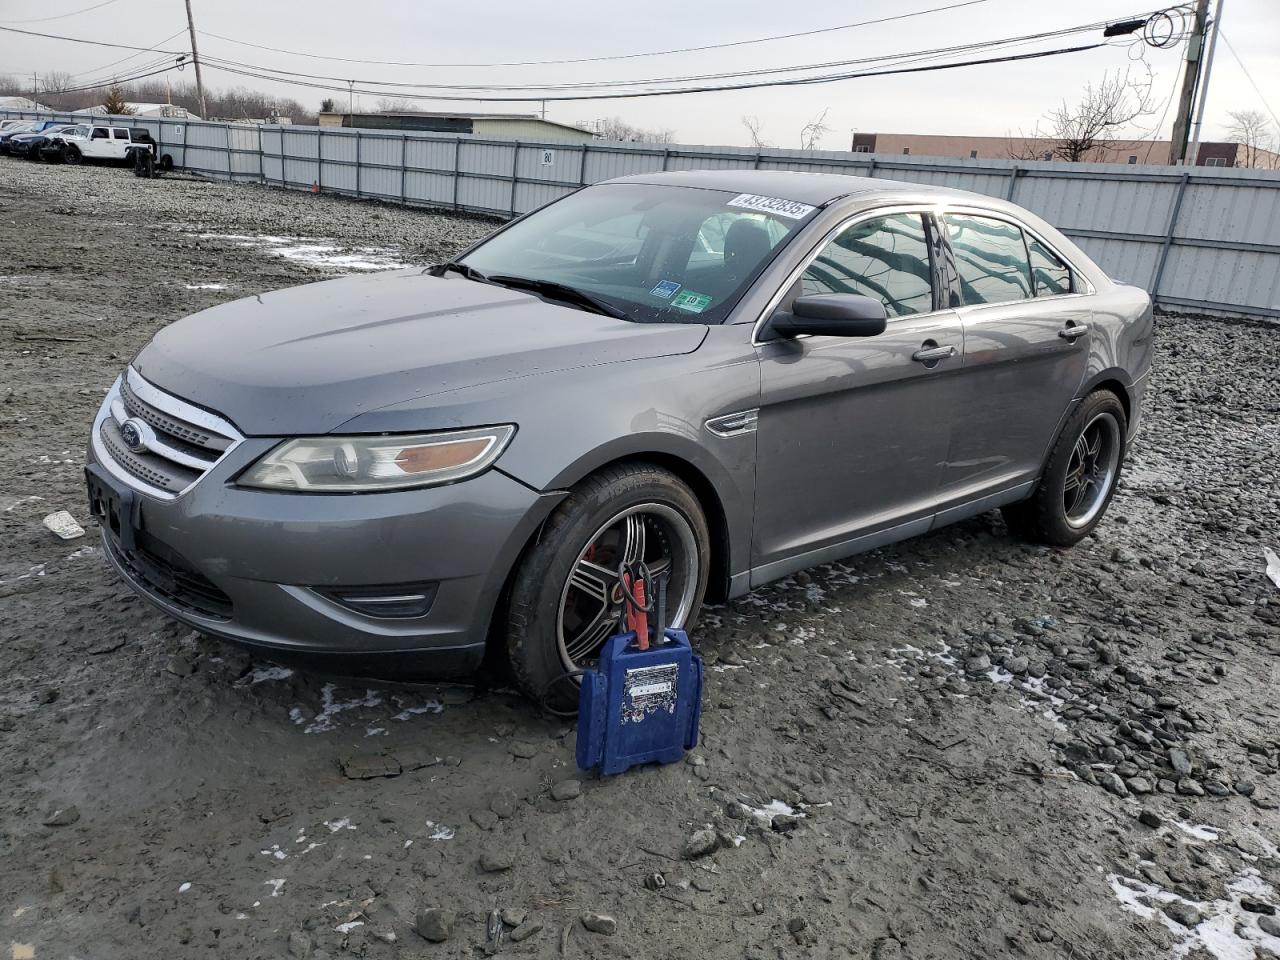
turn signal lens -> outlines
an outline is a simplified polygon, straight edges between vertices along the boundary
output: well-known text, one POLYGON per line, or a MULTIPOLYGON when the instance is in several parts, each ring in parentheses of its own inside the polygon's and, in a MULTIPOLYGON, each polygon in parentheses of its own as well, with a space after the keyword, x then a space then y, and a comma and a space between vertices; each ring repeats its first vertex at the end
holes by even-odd
POLYGON ((497 459, 516 431, 514 424, 429 434, 302 438, 284 442, 248 469, 236 482, 241 486, 304 492, 363 492, 399 489, 447 483, 471 477, 487 469, 497 459))

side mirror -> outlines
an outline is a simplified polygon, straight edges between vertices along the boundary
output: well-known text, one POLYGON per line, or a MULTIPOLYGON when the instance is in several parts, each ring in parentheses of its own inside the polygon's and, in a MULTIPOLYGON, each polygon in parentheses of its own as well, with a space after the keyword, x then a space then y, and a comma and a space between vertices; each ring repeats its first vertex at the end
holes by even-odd
POLYGON ((790 312, 780 311, 771 318, 769 328, 777 335, 788 338, 803 334, 848 337, 869 337, 883 333, 887 323, 887 313, 882 301, 867 296, 851 294, 822 294, 799 297, 794 301, 790 312))

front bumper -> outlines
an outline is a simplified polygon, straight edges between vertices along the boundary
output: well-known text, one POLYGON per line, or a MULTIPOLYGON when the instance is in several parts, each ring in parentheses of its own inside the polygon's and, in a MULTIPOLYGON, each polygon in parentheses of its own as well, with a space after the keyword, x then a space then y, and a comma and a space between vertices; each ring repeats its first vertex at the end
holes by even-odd
MULTIPOLYGON (((122 538, 103 527, 104 549, 113 566, 134 590, 172 617, 214 636, 282 652, 340 655, 352 673, 373 665, 412 663, 414 674, 448 678, 473 673, 483 658, 490 619, 507 576, 525 543, 561 498, 559 494, 540 494, 495 469, 465 481, 440 487, 357 495, 312 495, 237 488, 230 480, 279 441, 246 437, 196 483, 174 498, 160 498, 133 486, 135 537, 122 538), (321 590, 409 584, 429 584, 434 598, 421 616, 372 616, 343 605, 321 590)), ((121 475, 100 443, 89 444, 88 463, 103 465, 119 484, 121 475)))

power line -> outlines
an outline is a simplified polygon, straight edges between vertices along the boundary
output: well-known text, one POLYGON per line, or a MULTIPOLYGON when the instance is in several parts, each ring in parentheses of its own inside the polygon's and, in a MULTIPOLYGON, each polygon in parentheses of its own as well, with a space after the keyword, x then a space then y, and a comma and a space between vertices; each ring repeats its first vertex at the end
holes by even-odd
POLYGON ((159 52, 160 45, 171 41, 186 32, 187 28, 183 27, 173 34, 154 44, 145 50, 135 53, 101 66, 81 71, 72 75, 73 78, 81 77, 92 74, 97 74, 110 68, 143 55, 143 52, 159 52))
POLYGON ((1220 35, 1225 44, 1240 67, 1265 108, 1279 128, 1280 126, 1280 118, 1268 102, 1240 56, 1230 42, 1225 33, 1220 31, 1220 35))
MULTIPOLYGON (((394 81, 322 75, 280 69, 219 58, 206 58, 209 63, 275 75, 277 79, 292 77, 346 84, 364 84, 393 89, 380 92, 387 93, 402 89, 460 91, 569 91, 641 86, 647 84, 669 84, 727 80, 855 66, 909 62, 980 50, 992 50, 1094 30, 1102 26, 1103 21, 1031 34, 863 58, 715 73, 667 77, 649 77, 631 80, 542 84, 447 84, 394 81)), ((500 99, 486 96, 479 99, 500 99)))
MULTIPOLYGON (((138 80, 160 75, 180 68, 183 64, 175 63, 166 66, 115 79, 111 82, 118 84, 126 84, 138 80)), ((74 87, 69 87, 63 90, 56 91, 57 95, 92 91, 101 89, 104 83, 98 82, 74 87)))
POLYGON ((0 31, 91 45, 144 52, 158 52, 176 55, 186 55, 186 51, 171 51, 102 41, 51 34, 5 26, 0 26, 0 31))
MULTIPOLYGON (((751 89, 822 84, 846 80, 944 70, 972 66, 1028 60, 1088 51, 1109 45, 1100 42, 1070 47, 950 63, 894 68, 886 70, 845 73, 812 77, 757 81, 725 85, 613 93, 600 93, 518 97, 510 96, 484 96, 401 94, 405 99, 474 102, 528 102, 626 99, 751 89)), ((388 91, 356 88, 296 80, 286 80, 257 72, 239 69, 208 61, 206 65, 213 69, 232 74, 286 83, 291 85, 334 92, 349 92, 371 96, 383 95, 388 91)))
POLYGON ((21 20, 12 20, 0 21, 0 23, 13 24, 21 24, 45 22, 69 18, 84 13, 101 8, 116 2, 118 0, 102 0, 102 2, 78 10, 63 14, 46 17, 21 20))
POLYGON ((478 63, 445 63, 388 61, 340 57, 314 54, 253 43, 202 30, 198 31, 201 35, 261 50, 312 59, 371 65, 454 68, 483 68, 521 66, 577 64, 643 58, 737 47, 824 34, 891 22, 981 4, 989 0, 963 0, 951 4, 875 19, 791 33, 744 40, 664 50, 584 58, 478 63))

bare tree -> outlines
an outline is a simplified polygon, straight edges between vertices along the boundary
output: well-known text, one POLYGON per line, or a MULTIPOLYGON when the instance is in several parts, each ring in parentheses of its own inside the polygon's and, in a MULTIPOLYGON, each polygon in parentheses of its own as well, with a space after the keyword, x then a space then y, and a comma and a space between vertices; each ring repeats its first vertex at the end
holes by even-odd
POLYGON ((1266 114, 1255 110, 1227 111, 1231 122, 1228 128, 1228 136, 1243 147, 1243 155, 1240 159, 1238 165, 1244 167, 1274 169, 1276 165, 1275 154, 1277 143, 1277 134, 1273 131, 1266 114))
POLYGON ((408 99, 400 98, 381 98, 376 101, 376 108, 378 112, 385 113, 397 113, 412 112, 417 109, 414 103, 408 99))
POLYGON ((1076 105, 1069 105, 1066 100, 1048 112, 1029 133, 1007 134, 1006 153, 1010 159, 1021 160, 1059 159, 1074 162, 1095 158, 1101 152, 1117 145, 1116 135, 1139 118, 1152 113, 1151 96, 1152 77, 1148 69, 1143 76, 1134 79, 1127 69, 1103 77, 1097 84, 1088 83, 1076 105))
POLYGON ((800 135, 800 145, 802 150, 815 150, 823 137, 830 131, 830 127, 824 122, 829 110, 829 106, 802 127, 800 135))
POLYGON ((762 137, 762 125, 758 117, 753 115, 749 116, 745 115, 741 117, 741 122, 746 129, 748 133, 752 146, 758 148, 767 148, 773 145, 762 137))
POLYGON ((335 112, 336 108, 335 100, 332 98, 324 98, 321 102, 319 110, 322 113, 330 113, 335 112))
POLYGON ((674 141, 675 132, 672 128, 648 129, 635 126, 616 116, 599 121, 597 132, 602 139, 623 142, 639 142, 670 143, 674 141))

